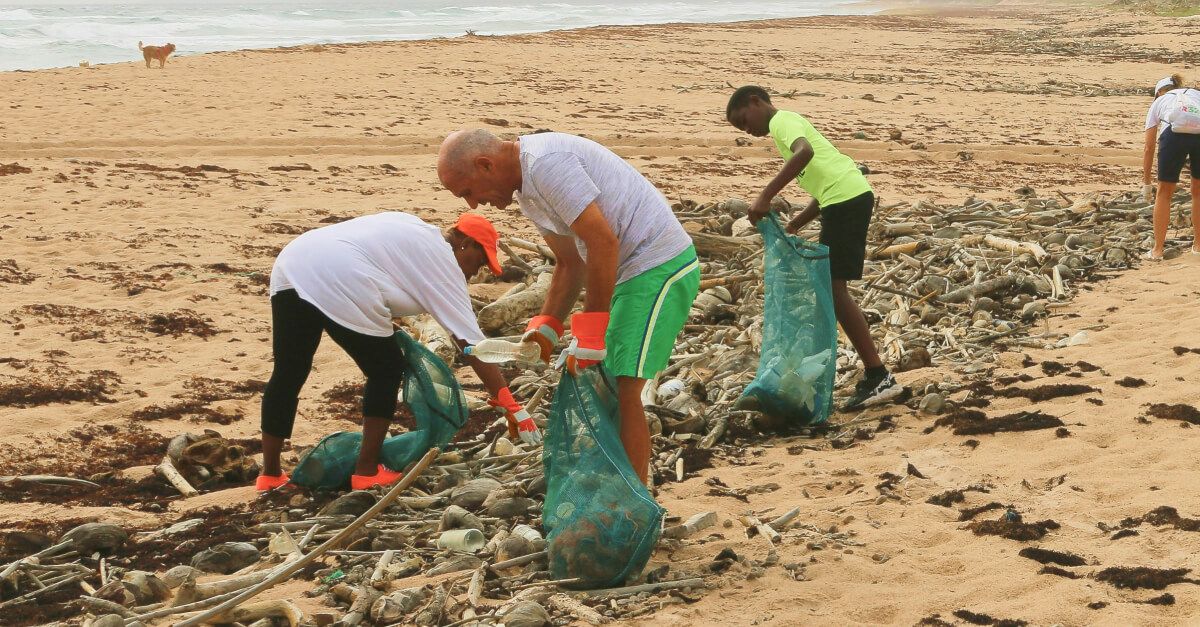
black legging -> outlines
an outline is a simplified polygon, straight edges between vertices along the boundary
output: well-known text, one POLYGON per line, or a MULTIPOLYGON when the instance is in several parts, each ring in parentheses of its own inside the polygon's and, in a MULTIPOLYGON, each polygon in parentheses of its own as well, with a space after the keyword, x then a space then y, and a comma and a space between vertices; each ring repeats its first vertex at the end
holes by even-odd
POLYGON ((390 337, 371 336, 350 330, 336 323, 311 304, 301 299, 295 290, 282 290, 271 297, 272 323, 273 372, 264 392, 262 402, 262 432, 282 438, 291 438, 300 392, 311 370, 313 359, 324 331, 349 354, 366 377, 363 404, 363 416, 391 419, 396 409, 398 392, 403 378, 404 355, 398 344, 390 337))

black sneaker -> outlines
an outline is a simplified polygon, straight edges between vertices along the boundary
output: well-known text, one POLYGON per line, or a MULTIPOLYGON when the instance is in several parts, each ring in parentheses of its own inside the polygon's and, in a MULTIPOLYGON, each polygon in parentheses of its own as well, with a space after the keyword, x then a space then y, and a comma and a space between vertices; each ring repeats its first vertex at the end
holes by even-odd
POLYGON ((856 411, 871 406, 885 403, 894 399, 902 394, 904 389, 894 378, 890 372, 886 372, 881 375, 865 376, 856 384, 854 393, 842 407, 842 411, 856 411))

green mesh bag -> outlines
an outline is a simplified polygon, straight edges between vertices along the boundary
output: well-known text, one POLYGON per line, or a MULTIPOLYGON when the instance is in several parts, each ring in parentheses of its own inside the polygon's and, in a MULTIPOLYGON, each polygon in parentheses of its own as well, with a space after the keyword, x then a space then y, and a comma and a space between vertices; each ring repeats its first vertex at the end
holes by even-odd
POLYGON ((756 223, 764 239, 765 259, 762 353, 756 377, 747 387, 739 404, 792 424, 805 425, 823 423, 831 413, 837 354, 837 325, 832 302, 830 269, 827 247, 785 234, 775 213, 756 223))
POLYGON ((639 575, 650 557, 660 535, 664 511, 654 500, 634 472, 619 438, 619 416, 614 382, 601 365, 587 369, 577 377, 564 372, 555 393, 544 444, 543 459, 547 488, 543 511, 543 525, 547 533, 550 569, 554 579, 581 579, 572 587, 597 588, 623 585, 627 579, 639 575))
MULTIPOLYGON (((416 430, 385 439, 382 446, 381 463, 394 470, 401 470, 417 460, 433 447, 444 447, 467 421, 469 410, 463 393, 451 369, 438 357, 403 331, 397 331, 394 336, 406 358, 401 401, 407 404, 415 417, 416 430)), ((343 431, 326 436, 300 460, 291 477, 292 483, 311 488, 336 489, 347 487, 355 466, 362 440, 362 433, 343 431)))

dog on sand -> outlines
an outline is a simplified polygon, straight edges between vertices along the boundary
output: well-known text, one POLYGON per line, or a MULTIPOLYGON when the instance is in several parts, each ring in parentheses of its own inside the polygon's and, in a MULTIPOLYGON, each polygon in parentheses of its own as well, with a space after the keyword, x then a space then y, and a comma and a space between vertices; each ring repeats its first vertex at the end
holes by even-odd
POLYGON ((169 43, 164 46, 143 46, 143 42, 139 41, 138 47, 143 53, 147 69, 150 68, 152 60, 158 60, 160 69, 164 67, 168 56, 175 51, 176 47, 173 43, 169 43))

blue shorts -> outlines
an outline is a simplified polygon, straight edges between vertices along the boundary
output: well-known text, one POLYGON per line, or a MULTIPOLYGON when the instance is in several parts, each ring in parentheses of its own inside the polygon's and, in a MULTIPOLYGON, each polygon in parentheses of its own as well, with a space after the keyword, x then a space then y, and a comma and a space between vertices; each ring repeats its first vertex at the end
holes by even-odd
POLYGON ((1182 133, 1177 133, 1167 127, 1158 138, 1158 178, 1159 182, 1178 183, 1183 166, 1186 161, 1190 160, 1190 173, 1194 179, 1200 174, 1200 169, 1197 165, 1200 161, 1200 134, 1182 133))

